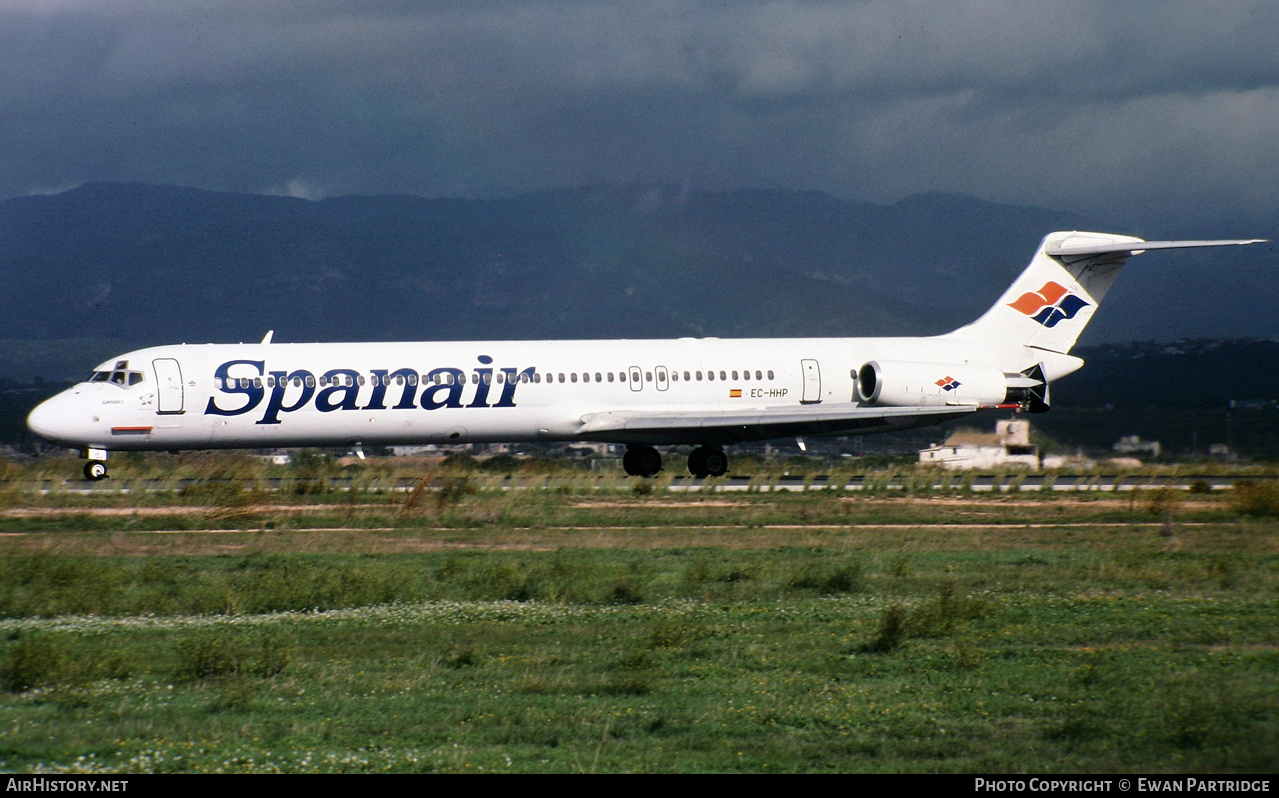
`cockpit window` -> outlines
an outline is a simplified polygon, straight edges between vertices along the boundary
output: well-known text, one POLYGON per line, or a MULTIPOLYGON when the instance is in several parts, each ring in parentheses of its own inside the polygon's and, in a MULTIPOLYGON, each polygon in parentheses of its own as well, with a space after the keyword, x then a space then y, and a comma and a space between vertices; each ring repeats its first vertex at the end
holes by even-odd
POLYGON ((140 371, 117 370, 108 371, 94 371, 87 382, 109 382, 124 387, 134 386, 145 381, 144 373, 140 371))

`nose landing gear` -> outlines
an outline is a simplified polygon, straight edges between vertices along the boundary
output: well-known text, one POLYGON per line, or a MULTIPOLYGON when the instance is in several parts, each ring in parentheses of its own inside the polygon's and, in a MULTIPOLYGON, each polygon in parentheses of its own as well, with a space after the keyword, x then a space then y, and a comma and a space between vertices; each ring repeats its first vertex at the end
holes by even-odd
POLYGON ((80 456, 89 459, 83 470, 85 478, 90 481, 99 481, 108 477, 106 461, 108 453, 106 449, 96 448, 88 448, 80 450, 80 456))

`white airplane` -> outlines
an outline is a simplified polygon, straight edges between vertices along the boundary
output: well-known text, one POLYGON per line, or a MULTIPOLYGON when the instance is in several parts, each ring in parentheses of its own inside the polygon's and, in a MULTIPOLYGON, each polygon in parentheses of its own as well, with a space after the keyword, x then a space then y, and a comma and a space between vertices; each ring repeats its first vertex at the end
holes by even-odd
POLYGON ((857 338, 618 340, 272 344, 270 332, 260 344, 159 346, 126 353, 99 366, 88 379, 42 403, 29 414, 29 429, 51 442, 80 450, 88 480, 103 479, 110 451, 347 446, 470 442, 587 441, 625 444, 624 468, 629 475, 654 476, 663 465, 655 445, 693 445, 687 466, 694 476, 722 475, 729 465, 723 447, 746 441, 824 435, 853 435, 931 425, 983 409, 1048 410, 1050 383, 1079 369, 1084 361, 1068 354, 1128 257, 1148 250, 1252 244, 1260 240, 1174 241, 1148 242, 1130 236, 1057 231, 1045 237, 1029 265, 998 301, 975 322, 936 337, 857 338))

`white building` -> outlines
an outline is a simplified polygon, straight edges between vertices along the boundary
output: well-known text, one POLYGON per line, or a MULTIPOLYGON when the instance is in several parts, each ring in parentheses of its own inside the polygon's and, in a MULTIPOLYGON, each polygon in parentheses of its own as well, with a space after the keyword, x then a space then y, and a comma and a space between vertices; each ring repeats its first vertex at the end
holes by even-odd
POLYGON ((1029 422, 1022 420, 1002 420, 997 422, 995 434, 981 433, 974 430, 958 430, 951 434, 942 445, 933 445, 919 452, 919 464, 924 465, 938 465, 952 469, 986 469, 1013 466, 1039 470, 1040 462, 1038 448, 1029 442, 1029 422))
POLYGON ((1148 454, 1152 457, 1159 458, 1161 451, 1161 444, 1157 441, 1144 441, 1137 435, 1123 436, 1119 441, 1112 446, 1113 451, 1120 454, 1148 454))

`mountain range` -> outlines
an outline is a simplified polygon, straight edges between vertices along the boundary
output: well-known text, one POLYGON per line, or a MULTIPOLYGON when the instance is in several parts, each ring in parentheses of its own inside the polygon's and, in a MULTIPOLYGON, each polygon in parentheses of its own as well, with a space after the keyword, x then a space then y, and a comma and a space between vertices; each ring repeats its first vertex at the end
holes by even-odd
MULTIPOLYGON (((706 192, 667 186, 581 187, 495 200, 429 199, 409 196, 339 197, 315 201, 285 197, 220 193, 182 187, 94 183, 53 195, 0 200, 0 377, 66 379, 119 349, 159 343, 257 340, 269 329, 278 341, 503 339, 621 337, 927 335, 960 326, 986 309, 1023 267, 1043 234, 1056 229, 1107 229, 1106 223, 1058 211, 996 204, 958 195, 924 194, 889 205, 852 202, 816 192, 761 190, 706 192)), ((1196 337, 1269 337, 1277 332, 1272 310, 1279 296, 1273 249, 1268 245, 1236 250, 1158 254, 1132 263, 1080 343, 1196 337)), ((1149 237, 1264 236, 1265 231, 1115 231, 1149 237)))

